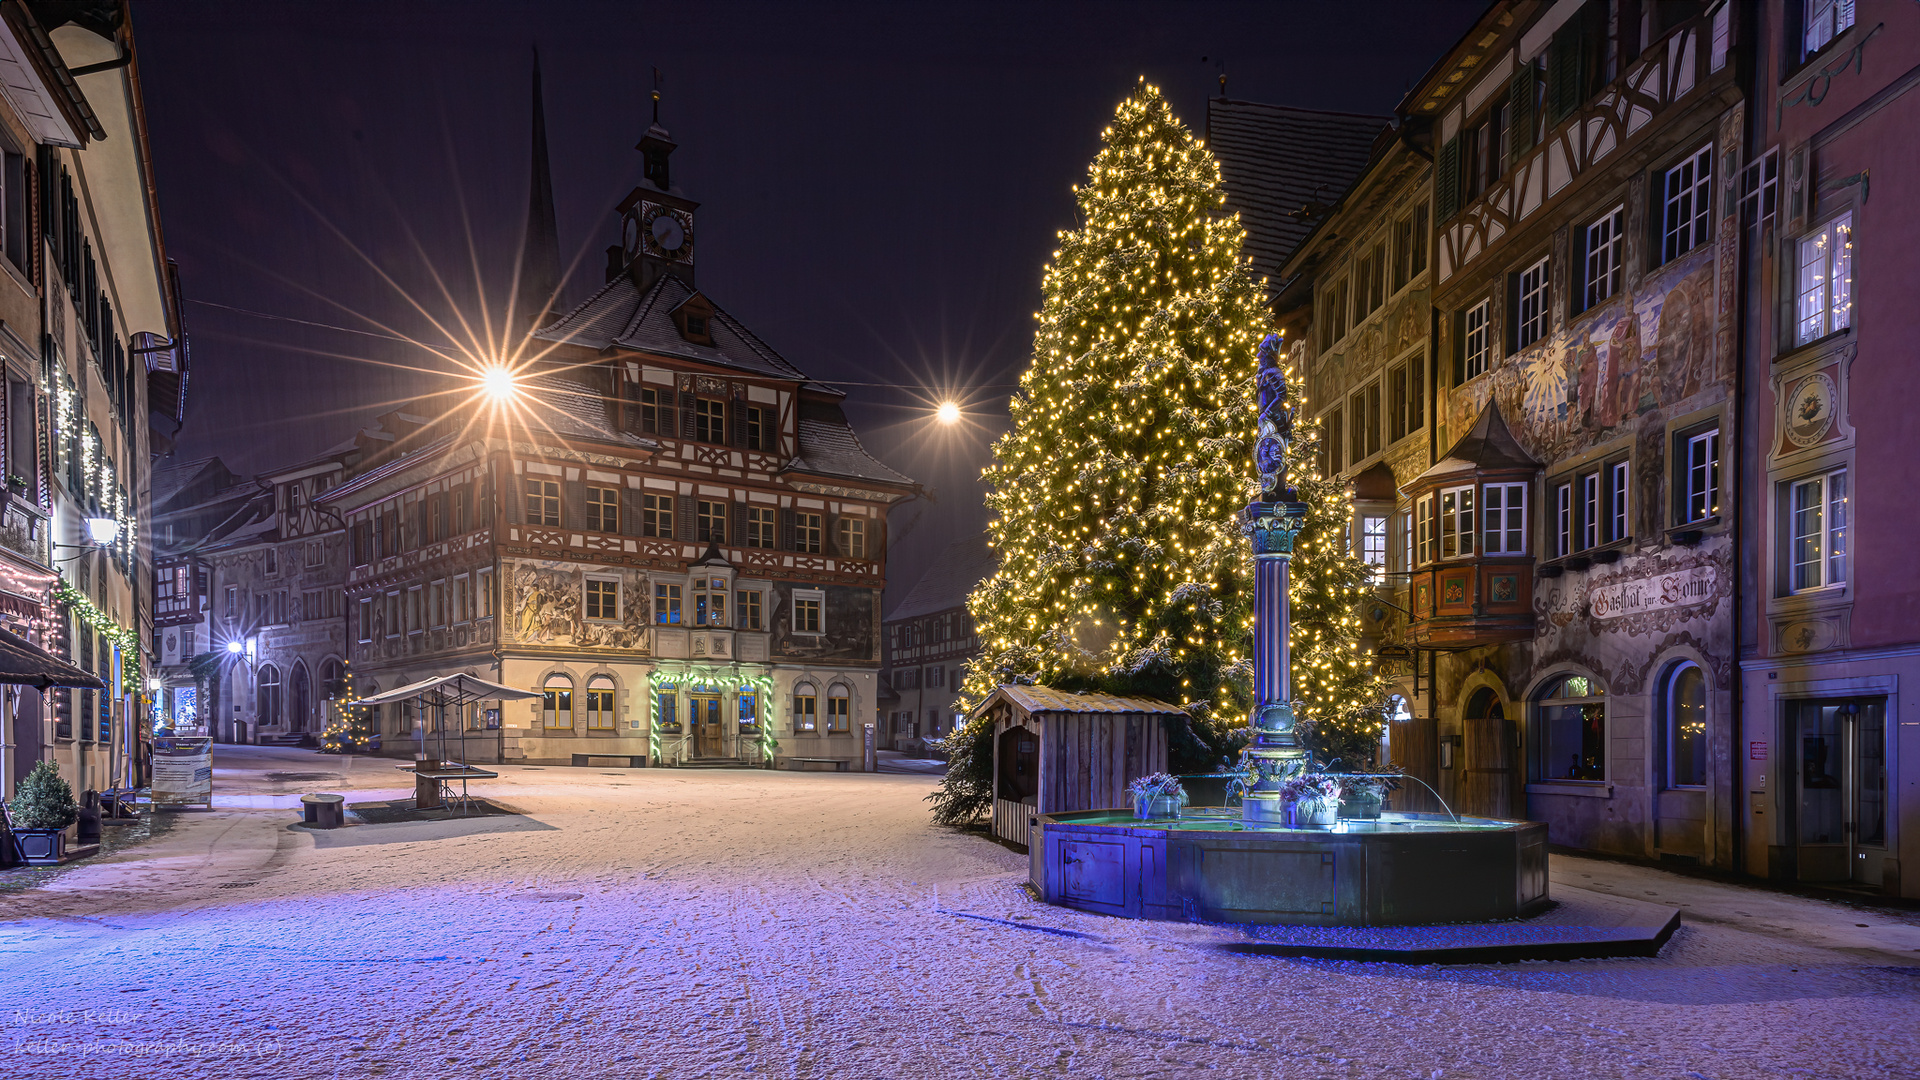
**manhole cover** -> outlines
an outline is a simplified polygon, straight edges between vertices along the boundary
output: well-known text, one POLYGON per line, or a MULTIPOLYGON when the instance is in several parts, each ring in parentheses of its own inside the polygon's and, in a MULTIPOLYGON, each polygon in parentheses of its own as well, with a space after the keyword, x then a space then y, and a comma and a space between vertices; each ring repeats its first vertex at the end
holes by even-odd
POLYGON ((562 902, 582 899, 584 894, 573 892, 537 892, 526 894, 528 898, 538 902, 562 902))

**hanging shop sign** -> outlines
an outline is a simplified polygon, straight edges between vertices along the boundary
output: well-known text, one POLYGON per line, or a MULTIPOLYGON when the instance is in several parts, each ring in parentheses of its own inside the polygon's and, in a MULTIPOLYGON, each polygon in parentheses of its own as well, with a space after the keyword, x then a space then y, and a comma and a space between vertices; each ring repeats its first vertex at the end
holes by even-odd
POLYGON ((1594 588, 1588 597, 1593 618, 1604 620, 1710 602, 1714 599, 1718 568, 1712 565, 1700 565, 1650 577, 1622 581, 1594 588))

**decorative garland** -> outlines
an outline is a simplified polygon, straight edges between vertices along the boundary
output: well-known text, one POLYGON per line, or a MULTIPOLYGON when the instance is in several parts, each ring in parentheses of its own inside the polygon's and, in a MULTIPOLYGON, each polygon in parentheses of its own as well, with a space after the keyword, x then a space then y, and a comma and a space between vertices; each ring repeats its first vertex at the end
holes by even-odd
POLYGON ((136 693, 144 692, 137 631, 120 626, 112 617, 97 606, 83 593, 76 589, 62 577, 58 579, 52 592, 53 602, 72 610, 87 625, 119 646, 121 654, 122 685, 134 687, 136 693))
POLYGON ((746 675, 733 668, 683 667, 672 671, 654 670, 648 674, 649 704, 649 748, 651 760, 658 761, 661 756, 659 702, 659 688, 664 685, 678 686, 683 683, 756 688, 762 700, 759 745, 765 761, 771 766, 778 748, 775 732, 774 681, 770 675, 746 675))

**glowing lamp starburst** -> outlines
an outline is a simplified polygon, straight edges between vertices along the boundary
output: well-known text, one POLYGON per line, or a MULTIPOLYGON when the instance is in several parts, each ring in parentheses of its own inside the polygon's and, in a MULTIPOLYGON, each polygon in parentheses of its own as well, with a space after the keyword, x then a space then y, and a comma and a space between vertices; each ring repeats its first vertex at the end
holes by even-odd
POLYGON ((518 388, 515 376, 512 370, 501 364, 487 367, 482 373, 480 379, 482 391, 489 398, 497 402, 504 402, 517 396, 518 388))
POLYGON ((955 401, 943 401, 936 410, 936 419, 943 425, 952 425, 958 422, 961 417, 960 407, 955 401))

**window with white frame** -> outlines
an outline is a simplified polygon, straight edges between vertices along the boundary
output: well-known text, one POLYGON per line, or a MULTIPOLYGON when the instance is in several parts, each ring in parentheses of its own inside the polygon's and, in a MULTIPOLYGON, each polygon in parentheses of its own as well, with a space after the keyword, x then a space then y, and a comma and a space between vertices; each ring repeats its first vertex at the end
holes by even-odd
POLYGON ((1414 518, 1415 548, 1415 565, 1423 565, 1434 560, 1434 510, 1436 501, 1434 495, 1424 495, 1417 500, 1414 518))
POLYGON ((792 631, 797 634, 805 634, 816 635, 824 633, 824 592, 819 590, 796 590, 793 593, 792 631))
POLYGON ((1601 489, 1599 472, 1583 474, 1579 479, 1580 521, 1580 545, 1583 550, 1598 546, 1601 513, 1600 494, 1601 489))
POLYGON ((1574 508, 1573 485, 1570 481, 1554 485, 1554 556, 1561 557, 1571 554, 1574 535, 1574 508))
POLYGON ((1615 208, 1585 228, 1585 281, 1583 310, 1591 308, 1617 293, 1620 287, 1623 244, 1624 206, 1615 208))
POLYGON ((1851 212, 1834 218, 1799 241, 1799 272, 1797 294, 1797 344, 1803 344, 1849 327, 1851 322, 1852 264, 1851 212))
POLYGON ((1386 515, 1363 514, 1360 518, 1360 552, 1362 561, 1370 567, 1376 580, 1383 575, 1387 567, 1388 519, 1386 515))
POLYGON ((1393 568, 1398 571, 1404 572, 1412 569, 1414 552, 1414 514, 1411 507, 1403 505, 1396 510, 1400 521, 1400 540, 1398 548, 1393 554, 1394 563, 1393 568))
POLYGON ((1610 464, 1607 468, 1606 492, 1608 521, 1607 538, 1609 542, 1625 539, 1630 535, 1629 518, 1629 484, 1630 474, 1628 461, 1622 460, 1610 464))
POLYGON ((1833 38, 1852 26, 1855 20, 1855 0, 1803 0, 1805 14, 1802 58, 1811 56, 1829 44, 1833 38))
POLYGON ((1543 257, 1537 262, 1521 271, 1518 277, 1515 347, 1525 348, 1545 336, 1548 320, 1549 258, 1543 257))
POLYGON ((1490 335, 1491 300, 1481 302, 1466 311, 1463 323, 1463 380, 1474 378, 1486 372, 1491 358, 1490 335))
POLYGON ((1789 484, 1788 511, 1789 543, 1789 591, 1795 593, 1841 586, 1846 583, 1847 530, 1849 517, 1846 470, 1840 469, 1789 484))
POLYGON ((829 733, 847 733, 850 729, 850 695, 849 688, 843 684, 835 684, 829 688, 826 704, 825 730, 829 733))
POLYGON ((1681 524, 1705 520, 1718 514, 1719 507, 1720 451, 1720 432, 1717 426, 1683 435, 1681 524))
POLYGON ((693 580, 693 612, 692 625, 722 627, 727 626, 727 600, 729 589, 727 579, 719 577, 701 577, 693 580))
POLYGON ((1487 555, 1519 555, 1525 553, 1526 528, 1525 523, 1527 483, 1496 483, 1483 485, 1484 519, 1486 536, 1483 553, 1487 555))
POLYGON ((1703 243, 1710 235, 1711 193, 1711 145, 1702 148, 1665 172, 1662 185, 1662 262, 1669 261, 1703 243))
POLYGON ((1475 488, 1471 485, 1444 489, 1440 493, 1440 558, 1471 556, 1474 552, 1475 508, 1475 488))

